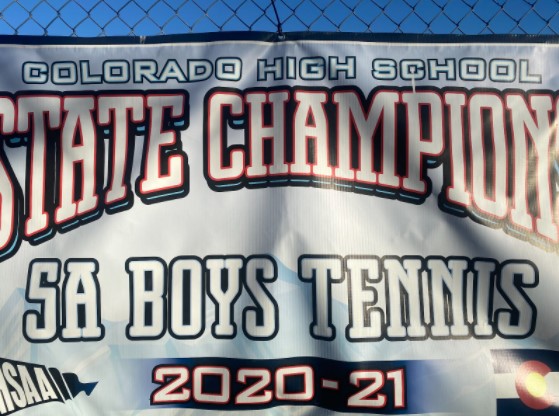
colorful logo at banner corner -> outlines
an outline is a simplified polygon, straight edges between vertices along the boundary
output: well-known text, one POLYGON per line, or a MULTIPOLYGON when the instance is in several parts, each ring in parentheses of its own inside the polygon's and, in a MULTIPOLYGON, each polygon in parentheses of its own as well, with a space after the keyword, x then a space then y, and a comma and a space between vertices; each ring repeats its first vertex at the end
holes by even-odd
POLYGON ((516 374, 515 387, 521 401, 527 406, 536 410, 541 410, 550 408, 556 401, 555 397, 550 394, 547 382, 545 376, 551 372, 550 368, 545 364, 539 361, 530 360, 525 362, 519 366, 516 374))
POLYGON ((497 416, 554 416, 559 415, 559 352, 546 350, 520 350, 496 350, 492 351, 494 371, 496 375, 497 399, 497 416), (507 388, 514 384, 514 388, 507 388))

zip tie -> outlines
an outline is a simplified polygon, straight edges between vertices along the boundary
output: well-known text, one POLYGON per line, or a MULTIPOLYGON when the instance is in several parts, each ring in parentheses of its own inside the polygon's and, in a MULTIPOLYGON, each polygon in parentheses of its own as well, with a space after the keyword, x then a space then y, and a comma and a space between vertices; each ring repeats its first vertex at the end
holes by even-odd
POLYGON ((285 38, 285 36, 283 32, 281 23, 277 9, 275 4, 275 0, 271 0, 271 3, 276 17, 277 25, 277 29, 278 39, 280 40, 284 40, 285 38))

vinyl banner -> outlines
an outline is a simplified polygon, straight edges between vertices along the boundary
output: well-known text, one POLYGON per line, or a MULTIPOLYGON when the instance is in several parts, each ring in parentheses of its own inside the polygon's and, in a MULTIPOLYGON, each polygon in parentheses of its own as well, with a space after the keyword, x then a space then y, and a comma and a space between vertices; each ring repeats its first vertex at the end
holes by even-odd
POLYGON ((558 133, 559 49, 554 39, 519 37, 392 37, 359 35, 235 33, 171 37, 86 39, 4 37, 0 39, 0 415, 186 416, 191 415, 394 415, 540 416, 559 415, 559 194, 558 133))

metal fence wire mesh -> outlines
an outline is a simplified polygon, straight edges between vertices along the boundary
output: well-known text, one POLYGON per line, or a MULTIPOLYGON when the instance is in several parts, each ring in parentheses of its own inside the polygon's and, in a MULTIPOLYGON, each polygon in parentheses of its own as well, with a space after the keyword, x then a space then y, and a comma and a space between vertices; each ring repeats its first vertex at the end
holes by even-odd
POLYGON ((234 31, 277 31, 279 22, 283 31, 332 31, 370 33, 496 34, 559 34, 559 0, 0 0, 0 34, 76 36, 112 36, 135 35, 139 36, 201 32, 234 31))

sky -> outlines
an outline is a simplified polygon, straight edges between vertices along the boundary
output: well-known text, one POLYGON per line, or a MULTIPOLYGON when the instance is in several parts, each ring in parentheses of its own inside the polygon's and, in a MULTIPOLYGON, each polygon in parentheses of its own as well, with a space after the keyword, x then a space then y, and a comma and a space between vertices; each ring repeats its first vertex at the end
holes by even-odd
MULTIPOLYGON (((277 31, 276 16, 270 0, 0 0, 0 34, 72 36, 89 37, 101 36, 152 35, 225 31, 277 31)), ((283 31, 326 31, 392 33, 478 34, 500 33, 559 34, 559 0, 274 0, 282 26, 283 31)))

